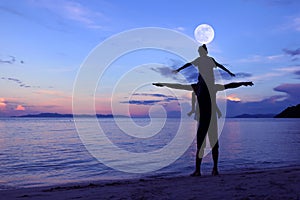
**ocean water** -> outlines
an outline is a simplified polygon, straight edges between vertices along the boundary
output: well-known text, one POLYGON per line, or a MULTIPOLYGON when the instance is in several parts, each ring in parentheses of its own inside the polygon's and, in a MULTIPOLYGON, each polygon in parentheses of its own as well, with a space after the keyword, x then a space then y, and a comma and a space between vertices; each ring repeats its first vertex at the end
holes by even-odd
MULTIPOLYGON (((95 158, 86 148, 79 136, 73 118, 0 118, 0 189, 45 186, 77 182, 90 182, 102 180, 125 179, 149 177, 164 177, 188 175, 194 170, 195 141, 188 145, 188 149, 184 149, 182 144, 187 141, 193 141, 197 124, 189 118, 183 121, 187 137, 176 138, 178 144, 174 145, 174 149, 156 158, 165 158, 156 160, 146 154, 162 149, 173 142, 180 125, 179 119, 168 119, 163 128, 160 127, 161 123, 160 119, 153 120, 151 125, 154 130, 159 129, 150 137, 136 137, 132 135, 124 134, 124 130, 120 129, 113 119, 99 119, 99 124, 102 128, 105 135, 114 145, 131 155, 144 155, 138 165, 142 168, 149 169, 149 166, 157 166, 177 153, 183 151, 175 161, 159 170, 143 173, 126 173, 107 166, 95 158)), ((226 119, 223 130, 220 136, 220 149, 219 168, 220 172, 238 171, 300 165, 300 119, 226 119)), ((109 158, 111 163, 117 163, 130 169, 138 164, 101 145, 97 144, 94 148, 100 149, 100 155, 109 158)), ((207 155, 202 162, 202 174, 210 174, 212 166, 210 148, 206 148, 207 155)), ((82 117, 80 124, 92 133, 94 129, 90 127, 91 119, 82 117)), ((134 119, 135 123, 147 129, 150 123, 150 119, 134 119)), ((124 126, 130 124, 129 119, 125 118, 118 122, 124 126)))

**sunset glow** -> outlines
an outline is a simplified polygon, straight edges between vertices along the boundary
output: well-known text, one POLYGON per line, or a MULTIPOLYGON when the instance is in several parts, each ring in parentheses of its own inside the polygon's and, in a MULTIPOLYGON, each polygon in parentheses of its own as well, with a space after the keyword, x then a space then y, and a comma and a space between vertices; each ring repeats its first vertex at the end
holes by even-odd
MULTIPOLYGON (((226 72, 216 77, 216 82, 224 84, 232 82, 253 81, 255 86, 242 87, 228 92, 227 100, 228 106, 228 117, 245 113, 278 113, 288 106, 298 104, 300 91, 299 40, 300 32, 298 2, 282 4, 277 1, 270 3, 266 1, 252 1, 222 2, 208 1, 203 2, 193 1, 189 4, 183 1, 174 3, 164 2, 112 1, 114 2, 98 1, 57 0, 51 1, 46 0, 40 1, 25 0, 21 1, 4 1, 0 3, 0 20, 4 28, 0 29, 2 40, 0 56, 1 78, 0 117, 48 112, 65 113, 72 113, 72 94, 78 74, 85 60, 96 47, 111 37, 136 28, 155 27, 171 30, 195 40, 194 31, 199 24, 208 24, 214 28, 215 37, 207 46, 209 55, 235 73, 236 77, 230 77, 226 72), (181 17, 182 8, 189 11, 188 17, 181 17), (232 8, 240 10, 243 14, 232 12, 232 8), (214 13, 209 9, 202 9, 200 13, 198 8, 214 8, 214 13), (128 12, 134 8, 135 12, 128 12), (231 13, 227 17, 224 13, 231 13), (264 13, 268 13, 268 19, 264 13)), ((180 82, 180 76, 186 77, 189 84, 197 81, 197 70, 191 67, 183 70, 177 75, 171 71, 198 57, 197 48, 190 49, 177 41, 172 41, 179 49, 194 52, 196 56, 187 61, 172 52, 167 52, 160 49, 146 49, 130 52, 110 61, 110 65, 95 85, 94 94, 87 95, 82 91, 80 110, 83 114, 91 111, 84 107, 91 98, 95 103, 95 112, 103 114, 112 114, 112 104, 116 113, 122 115, 127 115, 129 106, 131 115, 148 116, 149 109, 155 105, 161 106, 171 113, 179 110, 172 92, 151 85, 152 82, 167 82, 176 83, 180 82), (146 79, 147 85, 134 86, 146 79), (138 96, 133 93, 144 94, 138 96), (126 90, 131 87, 133 91, 126 90)), ((189 108, 191 92, 183 92, 178 100, 189 108)), ((95 74, 102 62, 95 59, 95 74)), ((137 43, 142 42, 143 35, 135 38, 137 43)), ((102 55, 111 53, 109 47, 102 55)), ((158 38, 152 35, 154 41, 158 38)), ((119 46, 118 41, 114 45, 119 46)))
POLYGON ((236 101, 237 102, 241 101, 241 99, 237 97, 237 96, 233 94, 234 95, 231 95, 227 96, 227 99, 231 101, 236 101))
POLYGON ((22 105, 18 105, 15 110, 20 111, 25 111, 25 109, 22 105))
POLYGON ((4 98, 0 98, 0 109, 5 109, 6 105, 5 100, 4 98))

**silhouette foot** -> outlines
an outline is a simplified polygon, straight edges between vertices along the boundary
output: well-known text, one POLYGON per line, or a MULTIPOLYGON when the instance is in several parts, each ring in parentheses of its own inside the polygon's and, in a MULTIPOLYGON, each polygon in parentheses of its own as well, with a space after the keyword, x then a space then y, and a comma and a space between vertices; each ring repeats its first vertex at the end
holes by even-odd
POLYGON ((212 176, 216 176, 220 174, 219 173, 217 169, 213 169, 212 174, 212 176))
POLYGON ((194 172, 189 176, 195 177, 198 176, 201 176, 201 173, 198 171, 196 171, 194 172))

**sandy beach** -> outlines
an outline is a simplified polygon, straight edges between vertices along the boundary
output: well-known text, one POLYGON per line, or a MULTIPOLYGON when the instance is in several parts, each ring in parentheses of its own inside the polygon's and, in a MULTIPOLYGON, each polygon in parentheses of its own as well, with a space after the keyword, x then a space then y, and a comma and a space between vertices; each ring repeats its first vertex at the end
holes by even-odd
POLYGON ((53 199, 57 200, 62 199, 246 199, 300 199, 300 191, 299 187, 300 177, 300 166, 289 167, 234 173, 225 173, 218 176, 203 175, 200 177, 194 177, 186 176, 170 178, 159 178, 113 181, 103 181, 88 183, 83 183, 35 188, 28 188, 8 190, 4 190, 0 191, 0 199, 30 199, 34 200, 39 199, 53 199))

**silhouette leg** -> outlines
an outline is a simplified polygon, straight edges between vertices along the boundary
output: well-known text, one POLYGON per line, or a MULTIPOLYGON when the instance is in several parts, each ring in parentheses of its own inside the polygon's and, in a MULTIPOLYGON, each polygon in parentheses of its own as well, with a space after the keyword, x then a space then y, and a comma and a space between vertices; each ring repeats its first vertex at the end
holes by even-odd
POLYGON ((198 176, 202 175, 200 170, 202 158, 204 154, 204 150, 205 144, 203 144, 205 141, 206 134, 207 134, 211 119, 212 107, 212 105, 209 91, 207 86, 204 81, 203 82, 198 90, 195 86, 193 89, 194 91, 197 96, 197 101, 199 109, 198 127, 197 132, 197 148, 195 164, 196 164, 194 173, 190 174, 193 176, 198 176))
POLYGON ((197 146, 197 150, 195 158, 195 171, 190 175, 193 176, 201 176, 201 164, 204 153, 204 148, 206 145, 205 141, 204 139, 203 144, 199 149, 197 146))
POLYGON ((218 159, 219 155, 218 146, 219 148, 218 141, 213 148, 212 151, 212 155, 214 164, 212 172, 213 177, 214 176, 219 175, 218 168, 218 159))
POLYGON ((203 157, 199 158, 199 154, 200 150, 198 148, 196 153, 195 160, 195 171, 190 175, 193 176, 201 176, 201 166, 202 158, 203 157))
POLYGON ((196 165, 194 173, 193 172, 192 176, 200 176, 201 174, 200 167, 201 169, 201 162, 204 154, 205 140, 206 135, 210 124, 211 116, 211 105, 209 95, 206 101, 203 101, 204 98, 205 100, 205 96, 201 96, 201 101, 198 100, 200 116, 199 114, 199 120, 197 132, 197 146, 196 161, 196 165))
POLYGON ((213 104, 213 108, 211 122, 211 126, 210 126, 208 135, 209 135, 210 144, 212 148, 212 155, 214 166, 213 165, 212 175, 214 176, 219 174, 218 169, 218 162, 219 152, 218 135, 218 128, 216 112, 216 104, 213 104))

